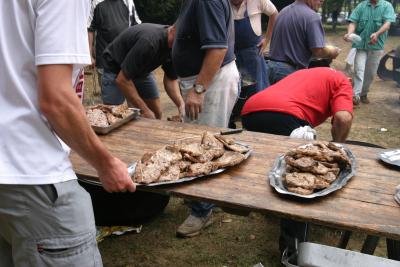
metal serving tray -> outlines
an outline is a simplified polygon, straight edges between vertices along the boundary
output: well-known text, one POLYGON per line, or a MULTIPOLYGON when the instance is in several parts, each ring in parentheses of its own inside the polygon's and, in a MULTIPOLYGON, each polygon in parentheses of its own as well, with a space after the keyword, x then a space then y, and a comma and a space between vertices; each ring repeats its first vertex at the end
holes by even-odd
MULTIPOLYGON (((276 191, 282 194, 291 195, 302 198, 310 199, 313 198, 324 196, 342 188, 356 173, 356 161, 354 156, 352 152, 346 147, 340 144, 335 143, 336 146, 343 148, 349 158, 351 163, 351 167, 340 171, 338 178, 328 187, 322 190, 313 193, 308 195, 303 195, 288 191, 286 187, 283 182, 282 178, 286 171, 286 163, 284 159, 284 155, 279 156, 275 161, 272 169, 268 175, 270 185, 274 187, 276 191)), ((303 146, 311 145, 312 144, 307 144, 303 146)))
MULTIPOLYGON (((222 168, 214 171, 206 175, 202 175, 189 177, 184 177, 174 181, 170 181, 154 183, 146 184, 135 184, 138 186, 148 186, 148 187, 164 185, 181 183, 191 181, 195 179, 201 178, 217 174, 224 172, 227 168, 222 168)), ((136 162, 134 162, 128 168, 128 172, 132 177, 136 167, 136 162)), ((253 150, 250 150, 244 154, 245 156, 245 160, 251 155, 252 151, 253 150)), ((249 148, 249 145, 238 142, 235 143, 249 148)))
MULTIPOLYGON (((145 186, 149 187, 156 186, 165 185, 176 184, 191 181, 195 179, 196 179, 213 175, 218 174, 223 172, 228 168, 222 168, 214 171, 206 175, 202 175, 190 177, 184 177, 174 181, 170 181, 154 183, 146 184, 136 184, 137 188, 139 186, 145 186)), ((131 163, 128 167, 128 172, 131 177, 132 177, 134 173, 136 168, 137 163, 136 161, 131 163)), ((79 178, 79 180, 83 180, 85 182, 90 184, 95 185, 101 186, 101 182, 99 181, 92 180, 83 178, 79 178)), ((252 151, 253 150, 250 150, 244 154, 245 156, 245 160, 251 155, 252 151)), ((243 145, 249 147, 249 146, 242 143, 236 142, 238 144, 243 145)))
POLYGON ((132 114, 131 114, 125 118, 124 118, 109 126, 105 127, 93 126, 94 125, 91 126, 94 131, 98 134, 107 134, 113 130, 117 128, 130 121, 131 120, 136 119, 139 115, 140 117, 140 109, 134 108, 129 108, 130 111, 132 111, 132 114))
POLYGON ((379 154, 379 158, 386 163, 400 167, 400 149, 389 149, 391 150, 386 150, 379 154))

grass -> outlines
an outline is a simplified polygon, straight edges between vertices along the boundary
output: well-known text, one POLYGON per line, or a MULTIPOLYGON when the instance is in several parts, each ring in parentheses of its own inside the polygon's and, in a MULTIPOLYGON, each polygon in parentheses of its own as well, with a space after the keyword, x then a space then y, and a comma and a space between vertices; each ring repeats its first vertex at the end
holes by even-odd
MULTIPOLYGON (((145 224, 140 234, 129 234, 106 238, 99 246, 105 266, 220 266, 252 266, 260 262, 265 266, 281 266, 278 252, 279 218, 252 213, 247 217, 242 217, 220 212, 216 213, 214 219, 215 223, 199 236, 189 239, 179 239, 175 237, 176 228, 188 216, 188 210, 181 199, 172 198, 163 214, 150 223, 145 224)), ((400 147, 400 119, 399 90, 393 81, 383 81, 376 79, 372 86, 369 96, 372 104, 359 106, 354 112, 354 121, 349 139, 373 143, 386 147, 400 147), (385 127, 386 132, 380 130, 385 127)), ((351 46, 342 40, 345 29, 339 26, 336 33, 331 32, 328 26, 327 31, 327 43, 333 44, 342 48, 342 52, 334 62, 333 67, 340 70, 344 69, 344 61, 351 46)), ((310 240, 323 244, 334 245, 340 240, 340 230, 319 226, 312 226, 310 240)), ((161 96, 164 118, 177 114, 177 110, 166 95, 165 91, 161 89, 161 96)), ((354 233, 347 248, 360 251, 365 235, 361 233, 354 233)), ((325 140, 330 140, 330 119, 317 128, 318 139, 325 140)), ((85 103, 99 102, 99 96, 93 96, 92 78, 87 75, 87 91, 85 103)), ((385 51, 393 49, 398 43, 398 37, 390 37, 386 45, 385 51)), ((382 238, 374 255, 385 256, 385 241, 382 238)), ((155 73, 160 89, 162 82, 162 72, 159 68, 155 73)))

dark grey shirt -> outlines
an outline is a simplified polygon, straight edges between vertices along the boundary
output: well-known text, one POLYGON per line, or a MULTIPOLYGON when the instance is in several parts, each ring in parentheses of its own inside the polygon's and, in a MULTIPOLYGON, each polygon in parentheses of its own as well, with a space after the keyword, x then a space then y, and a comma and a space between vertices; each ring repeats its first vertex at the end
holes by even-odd
POLYGON ((117 74, 121 70, 130 79, 142 78, 146 76, 161 65, 164 71, 169 78, 173 79, 177 78, 174 70, 172 66, 171 56, 171 50, 168 46, 167 30, 168 26, 148 23, 143 23, 131 27, 127 29, 114 39, 114 41, 106 47, 103 54, 104 64, 104 69, 117 74))
POLYGON ((325 41, 324 32, 320 16, 313 10, 305 4, 301 2, 296 2, 284 8, 279 14, 276 20, 271 41, 269 55, 271 58, 279 61, 284 61, 295 65, 301 68, 306 68, 312 55, 311 48, 323 48, 325 45, 325 41))
POLYGON ((179 16, 177 23, 176 38, 173 47, 172 56, 174 67, 178 76, 183 77, 187 77, 197 75, 200 71, 202 65, 206 50, 212 48, 226 48, 228 49, 222 64, 223 66, 235 59, 234 52, 234 28, 232 15, 229 0, 187 0, 179 16))
MULTIPOLYGON (((93 19, 87 31, 96 32, 96 67, 103 68, 104 64, 102 54, 106 46, 113 41, 115 37, 119 35, 124 29, 128 28, 129 24, 129 12, 127 7, 122 0, 105 0, 97 5, 94 10, 93 19)), ((133 15, 131 18, 131 25, 137 24, 133 15)))

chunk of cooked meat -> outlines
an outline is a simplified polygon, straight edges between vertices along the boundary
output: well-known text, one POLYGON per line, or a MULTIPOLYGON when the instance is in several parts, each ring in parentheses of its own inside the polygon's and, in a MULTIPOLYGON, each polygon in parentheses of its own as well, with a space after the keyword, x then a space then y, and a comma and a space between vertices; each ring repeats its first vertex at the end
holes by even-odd
POLYGON ((192 142, 193 143, 187 143, 176 145, 175 145, 179 150, 181 153, 185 153, 190 155, 194 157, 201 156, 204 152, 204 150, 201 144, 192 142))
POLYGON ((329 183, 330 183, 334 182, 337 178, 337 174, 336 174, 332 172, 329 172, 323 175, 319 175, 318 177, 324 180, 329 183))
POLYGON ((315 183, 314 188, 317 189, 324 189, 328 187, 329 187, 330 183, 325 180, 326 179, 320 178, 323 176, 317 175, 315 181, 315 183))
POLYGON ((308 173, 299 173, 296 172, 292 173, 286 173, 285 180, 288 187, 301 187, 305 189, 314 189, 315 179, 316 179, 315 175, 308 173))
POLYGON ((226 151, 221 157, 213 161, 213 162, 215 165, 216 169, 223 168, 236 165, 243 161, 245 158, 246 157, 242 154, 238 152, 232 151, 226 151))
POLYGON ((161 175, 157 181, 158 182, 175 181, 179 179, 180 177, 180 171, 181 171, 179 162, 178 162, 169 166, 167 170, 161 174, 161 175))
POLYGON ((289 156, 285 156, 285 160, 287 164, 293 167, 302 171, 303 172, 309 172, 315 174, 326 174, 329 170, 329 169, 317 161, 316 161, 310 157, 304 157, 296 159, 293 159, 293 158, 289 156))
POLYGON ((288 191, 291 192, 302 195, 309 195, 313 193, 313 190, 311 189, 307 189, 300 187, 288 187, 288 191))
POLYGON ((167 170, 169 166, 178 161, 182 159, 181 153, 175 148, 170 146, 167 146, 157 151, 145 162, 139 162, 137 165, 134 176, 134 180, 138 182, 147 184, 158 180, 162 173, 167 170))
POLYGON ((127 109, 129 108, 126 102, 122 103, 124 104, 113 106, 111 108, 111 113, 115 116, 121 118, 123 118, 124 113, 128 112, 126 111, 132 112, 127 109))
POLYGON ((214 169, 214 164, 211 162, 207 162, 205 163, 195 163, 190 165, 188 169, 187 175, 190 177, 193 176, 206 175, 213 171, 215 168, 214 169))
POLYGON ((296 159, 293 158, 289 156, 285 156, 285 160, 287 164, 295 168, 302 170, 307 171, 316 165, 317 165, 317 163, 313 158, 309 157, 303 157, 296 159))
POLYGON ((228 145, 232 145, 235 144, 235 140, 231 138, 225 136, 219 135, 215 135, 216 138, 222 143, 226 146, 228 145))
POLYGON ((234 139, 228 138, 224 136, 220 135, 215 135, 215 136, 225 147, 226 148, 233 151, 241 153, 245 153, 249 151, 250 149, 246 146, 236 143, 235 143, 234 139))
POLYGON ((114 124, 120 120, 122 119, 120 118, 119 118, 110 113, 106 113, 106 115, 108 122, 110 125, 114 124))
POLYGON ((99 109, 89 109, 85 111, 90 125, 100 127, 108 127, 109 125, 106 114, 101 110, 99 109))

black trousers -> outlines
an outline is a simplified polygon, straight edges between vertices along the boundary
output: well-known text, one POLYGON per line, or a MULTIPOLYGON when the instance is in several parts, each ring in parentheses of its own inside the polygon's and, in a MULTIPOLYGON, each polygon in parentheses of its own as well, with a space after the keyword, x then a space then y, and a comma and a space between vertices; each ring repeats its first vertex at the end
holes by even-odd
MULTIPOLYGON (((306 125, 311 126, 308 122, 288 114, 268 111, 260 111, 251 113, 242 117, 242 121, 243 127, 250 131, 253 131, 266 133, 289 136, 293 130, 306 125)), ((281 233, 280 231, 279 247, 282 254, 285 249, 288 249, 288 254, 291 255, 295 250, 295 240, 302 242, 306 241, 308 229, 307 223, 297 221, 288 219, 281 219, 280 227, 281 233)))

